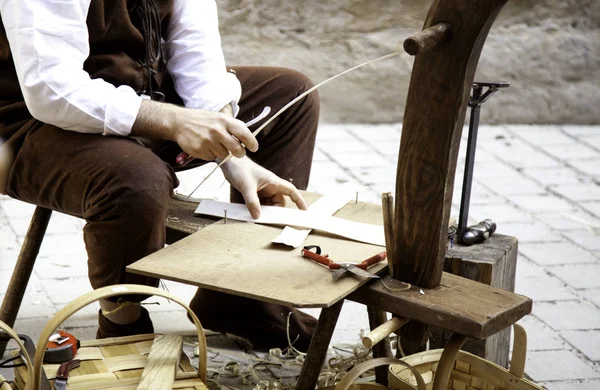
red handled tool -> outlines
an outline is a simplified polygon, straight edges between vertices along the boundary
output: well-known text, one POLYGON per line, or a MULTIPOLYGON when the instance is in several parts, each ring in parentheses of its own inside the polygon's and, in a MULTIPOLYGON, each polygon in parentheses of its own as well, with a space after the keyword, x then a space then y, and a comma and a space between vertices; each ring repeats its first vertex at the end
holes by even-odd
POLYGON ((71 370, 80 367, 81 361, 76 359, 61 364, 58 368, 55 380, 54 389, 57 390, 67 390, 67 384, 69 376, 71 370))
POLYGON ((329 259, 328 255, 321 255, 321 247, 314 245, 310 246, 305 246, 302 250, 302 256, 326 266, 331 270, 333 270, 332 276, 334 280, 337 280, 348 272, 350 272, 356 275, 367 278, 379 278, 379 276, 366 272, 367 268, 386 259, 387 256, 385 251, 371 257, 359 263, 345 262, 337 263, 329 259), (316 252, 310 250, 314 248, 316 252))

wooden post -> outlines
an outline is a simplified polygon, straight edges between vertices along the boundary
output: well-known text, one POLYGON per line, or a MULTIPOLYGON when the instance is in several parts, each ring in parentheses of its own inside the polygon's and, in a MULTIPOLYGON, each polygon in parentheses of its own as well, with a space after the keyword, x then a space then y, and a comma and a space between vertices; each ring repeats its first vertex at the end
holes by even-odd
POLYGON ((410 83, 403 123, 396 183, 393 272, 394 277, 424 288, 436 288, 440 283, 447 244, 447 229, 451 205, 453 185, 461 134, 471 86, 481 51, 488 33, 497 15, 507 0, 434 0, 423 27, 428 31, 410 38, 422 41, 424 50, 417 50, 410 83))

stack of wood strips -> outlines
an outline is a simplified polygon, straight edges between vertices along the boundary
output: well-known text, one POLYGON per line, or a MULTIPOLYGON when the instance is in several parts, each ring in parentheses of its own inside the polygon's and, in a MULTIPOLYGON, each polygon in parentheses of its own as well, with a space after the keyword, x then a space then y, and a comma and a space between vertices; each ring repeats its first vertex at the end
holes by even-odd
MULTIPOLYGON (((166 336, 149 334, 125 337, 96 340, 82 341, 81 346, 75 358, 81 360, 81 367, 71 370, 68 382, 68 390, 82 390, 119 388, 124 390, 135 389, 166 389, 207 390, 206 386, 198 377, 197 371, 192 366, 187 356, 182 352, 182 338, 178 336, 166 336)), ((25 365, 15 369, 15 379, 18 389, 24 389, 26 381, 29 377, 25 365)), ((52 386, 59 364, 44 364, 43 369, 52 386)))

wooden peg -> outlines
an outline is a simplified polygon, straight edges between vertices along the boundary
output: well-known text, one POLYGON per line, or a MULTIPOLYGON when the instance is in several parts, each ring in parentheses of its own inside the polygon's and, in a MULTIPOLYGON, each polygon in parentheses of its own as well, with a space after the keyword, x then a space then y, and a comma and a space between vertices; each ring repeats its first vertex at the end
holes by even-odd
POLYGON ((406 39, 403 45, 406 52, 411 55, 417 55, 445 41, 450 37, 451 29, 448 23, 441 22, 437 24, 425 29, 418 33, 406 39))
POLYGON ((362 343, 365 348, 372 348, 376 344, 383 340, 387 337, 393 332, 397 330, 410 320, 403 318, 399 317, 395 317, 390 320, 384 323, 373 330, 362 339, 362 343))

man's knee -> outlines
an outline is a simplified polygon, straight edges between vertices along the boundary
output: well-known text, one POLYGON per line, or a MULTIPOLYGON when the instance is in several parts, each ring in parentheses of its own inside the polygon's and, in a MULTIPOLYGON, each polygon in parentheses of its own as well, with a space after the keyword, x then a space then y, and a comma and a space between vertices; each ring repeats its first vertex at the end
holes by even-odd
POLYGON ((91 191, 86 203, 86 208, 84 217, 100 219, 115 217, 123 218, 132 217, 150 222, 157 218, 164 218, 168 210, 169 199, 173 190, 177 185, 177 179, 172 169, 156 156, 150 153, 143 158, 133 159, 125 163, 120 162, 106 172, 102 180, 94 185, 96 191, 91 191))
MULTIPOLYGON (((295 70, 286 68, 282 68, 282 79, 286 90, 294 93, 294 96, 290 97, 291 100, 314 87, 314 83, 304 74, 295 70)), ((309 112, 318 114, 320 104, 320 100, 318 90, 313 91, 304 98, 302 104, 306 106, 309 112)))

